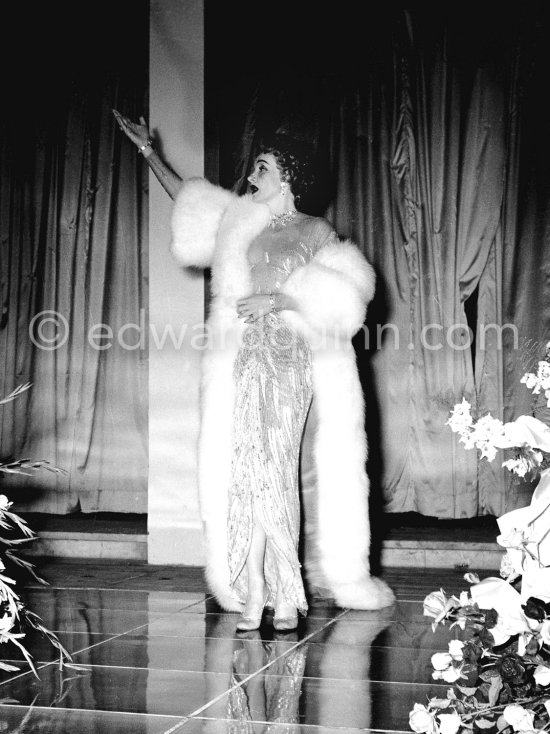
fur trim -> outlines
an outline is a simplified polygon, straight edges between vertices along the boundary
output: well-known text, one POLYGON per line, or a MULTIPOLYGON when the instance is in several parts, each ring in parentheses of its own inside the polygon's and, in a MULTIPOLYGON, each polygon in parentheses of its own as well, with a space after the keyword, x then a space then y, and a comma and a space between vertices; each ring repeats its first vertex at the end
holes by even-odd
POLYGON ((374 293, 375 277, 373 269, 356 246, 349 242, 341 242, 322 247, 308 264, 293 271, 282 287, 282 291, 293 298, 298 303, 299 313, 310 327, 319 332, 340 334, 343 338, 348 338, 360 329, 364 321, 367 305, 374 293))
POLYGON ((180 265, 204 268, 211 264, 216 242, 217 231, 225 210, 232 200, 238 199, 236 195, 201 178, 191 178, 184 183, 175 200, 171 221, 172 231, 171 252, 180 265))
POLYGON ((353 282, 367 305, 372 299, 375 289, 375 274, 373 268, 355 244, 348 240, 331 244, 320 249, 315 256, 314 261, 348 276, 353 282))
POLYGON ((313 383, 317 409, 318 425, 315 446, 315 457, 317 469, 318 501, 317 507, 318 541, 321 569, 329 585, 358 582, 368 574, 368 557, 370 545, 370 533, 368 499, 369 495, 369 481, 366 473, 367 443, 364 426, 364 401, 355 363, 355 353, 351 344, 347 342, 331 349, 325 347, 313 351, 313 383))
POLYGON ((209 323, 211 341, 209 350, 204 354, 201 387, 201 402, 202 414, 199 444, 199 499, 201 516, 204 524, 207 562, 205 571, 208 584, 222 608, 228 611, 239 611, 242 607, 230 588, 227 555, 227 521, 228 493, 231 482, 232 424, 235 389, 232 375, 235 356, 238 348, 233 330, 227 328, 229 320, 228 309, 215 311, 209 323))
POLYGON ((395 595, 387 584, 379 578, 370 576, 365 578, 361 581, 348 584, 332 584, 332 591, 337 605, 345 608, 371 610, 381 609, 392 605, 395 601, 395 595))
MULTIPOLYGON (((205 575, 208 587, 214 594, 216 600, 223 610, 231 612, 242 612, 244 605, 239 602, 230 587, 229 582, 229 572, 228 568, 227 557, 223 559, 216 557, 215 553, 210 553, 208 559, 205 570, 205 575)), ((205 527, 205 536, 207 540, 207 548, 214 544, 210 543, 209 530, 205 527)))

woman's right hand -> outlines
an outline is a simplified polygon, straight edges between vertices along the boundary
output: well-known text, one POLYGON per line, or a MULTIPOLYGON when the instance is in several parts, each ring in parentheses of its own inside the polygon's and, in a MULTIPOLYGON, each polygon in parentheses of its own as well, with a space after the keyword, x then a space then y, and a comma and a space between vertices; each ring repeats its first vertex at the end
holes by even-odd
POLYGON ((135 123, 130 120, 113 108, 113 113, 120 128, 135 145, 139 148, 146 146, 150 139, 150 135, 148 126, 143 116, 140 117, 139 123, 135 123))

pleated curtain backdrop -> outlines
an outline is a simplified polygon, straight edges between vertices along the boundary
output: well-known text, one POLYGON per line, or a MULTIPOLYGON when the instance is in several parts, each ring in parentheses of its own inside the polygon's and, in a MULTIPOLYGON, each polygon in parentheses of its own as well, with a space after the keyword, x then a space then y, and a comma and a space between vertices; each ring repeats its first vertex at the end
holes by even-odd
POLYGON ((373 360, 374 383, 380 405, 385 507, 388 512, 414 511, 442 518, 470 517, 486 513, 499 514, 504 508, 503 484, 488 487, 479 483, 477 453, 465 451, 445 424, 451 407, 464 397, 478 409, 465 301, 476 290, 498 228, 504 189, 507 66, 505 53, 494 53, 481 60, 470 43, 467 59, 453 43, 450 28, 432 22, 431 33, 423 38, 410 16, 394 26, 392 98, 384 97, 384 118, 374 114, 368 97, 341 96, 342 112, 333 127, 333 147, 339 182, 333 212, 338 231, 347 232, 350 220, 357 223, 349 233, 360 241, 387 288, 386 328, 373 360), (385 177, 381 190, 377 182, 385 177))
POLYGON ((365 389, 373 492, 387 513, 417 512, 441 518, 464 518, 487 514, 497 515, 528 502, 533 486, 501 469, 502 455, 491 464, 463 448, 445 424, 452 406, 465 397, 477 412, 510 420, 531 408, 531 395, 518 379, 542 357, 549 334, 550 289, 547 282, 550 167, 548 136, 550 117, 541 104, 550 60, 545 39, 550 27, 547 8, 542 4, 508 8, 479 7, 473 12, 453 3, 437 9, 395 4, 369 11, 364 23, 346 7, 328 19, 309 18, 288 28, 294 55, 288 65, 278 57, 269 69, 246 69, 245 55, 228 67, 224 44, 231 19, 212 44, 210 93, 220 126, 211 133, 219 142, 220 180, 226 185, 244 180, 254 143, 273 128, 313 142, 320 164, 328 167, 330 205, 323 211, 341 235, 358 242, 378 273, 377 293, 369 309, 365 333, 355 341, 365 389))
MULTIPOLYGON (((343 237, 353 237, 376 268, 379 283, 364 332, 355 342, 366 394, 372 492, 387 512, 415 511, 444 518, 497 514, 528 502, 532 487, 464 450, 444 425, 451 405, 465 396, 479 410, 508 420, 531 409, 531 395, 518 380, 542 355, 549 332, 550 116, 544 101, 549 64, 547 3, 481 5, 473 10, 456 3, 436 8, 396 2, 368 8, 365 22, 355 4, 341 4, 332 14, 292 12, 279 29, 292 53, 254 45, 259 29, 272 28, 271 7, 205 2, 207 171, 225 185, 242 184, 256 139, 276 128, 312 141, 327 175, 321 178, 321 198, 307 203, 313 213, 325 213, 343 237), (496 325, 480 343, 479 326, 496 325), (467 326, 475 327, 476 339, 470 344, 467 326)), ((31 380, 32 390, 0 410, 0 443, 3 455, 50 459, 68 473, 2 480, 19 509, 65 513, 76 509, 145 512, 147 480, 147 361, 141 340, 147 321, 145 169, 113 124, 111 106, 136 117, 146 109, 148 7, 142 1, 113 8, 105 2, 95 3, 84 26, 76 5, 64 9, 64 23, 57 23, 53 8, 34 8, 31 23, 22 9, 10 8, 10 27, 25 34, 25 47, 33 62, 31 75, 3 48, 3 100, 9 112, 0 122, 0 355, 0 393, 31 380), (53 311, 62 335, 67 323, 67 342, 55 350, 34 346, 28 330, 31 319, 45 310, 53 311), (101 323, 113 330, 96 343, 112 345, 103 351, 89 344, 89 329, 101 323)), ((54 324, 43 324, 42 337, 55 338, 54 324)))
POLYGON ((10 9, 13 28, 26 33, 26 47, 34 65, 30 76, 25 67, 14 69, 3 85, 4 102, 9 110, 0 123, 0 199, 2 319, 0 323, 0 395, 6 395, 19 385, 32 381, 32 388, 0 411, 0 444, 3 457, 46 459, 66 471, 60 475, 42 471, 31 476, 4 478, 0 487, 21 510, 62 514, 73 511, 147 512, 147 354, 146 350, 147 254, 146 170, 113 122, 112 106, 137 117, 147 108, 148 4, 141 1, 131 4, 132 33, 128 33, 127 15, 102 3, 95 4, 84 25, 78 8, 33 8, 32 24, 22 10, 10 9))

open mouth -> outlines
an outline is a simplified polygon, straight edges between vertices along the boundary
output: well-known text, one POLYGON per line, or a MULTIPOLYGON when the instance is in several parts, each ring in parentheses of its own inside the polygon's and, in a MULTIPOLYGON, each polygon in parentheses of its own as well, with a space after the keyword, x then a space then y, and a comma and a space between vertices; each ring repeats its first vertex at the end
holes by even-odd
POLYGON ((252 195, 256 193, 258 191, 258 187, 252 184, 249 184, 249 191, 252 195))

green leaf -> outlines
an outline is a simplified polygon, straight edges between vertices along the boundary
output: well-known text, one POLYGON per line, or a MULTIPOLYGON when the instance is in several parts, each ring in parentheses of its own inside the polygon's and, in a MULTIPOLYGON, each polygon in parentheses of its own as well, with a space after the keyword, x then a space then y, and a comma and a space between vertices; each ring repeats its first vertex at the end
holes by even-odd
POLYGON ((0 661, 0 669, 7 671, 17 671, 21 668, 0 661))
POLYGON ((63 662, 62 665, 63 668, 73 669, 73 670, 85 672, 90 672, 91 670, 91 666, 87 666, 67 663, 63 662))
POLYGON ((429 702, 429 708, 445 709, 449 707, 453 702, 448 699, 436 698, 432 698, 429 702))
POLYGON ((483 729, 489 729, 494 727, 495 723, 495 722, 488 719, 481 718, 477 718, 475 723, 478 728, 483 729))
POLYGON ((12 638, 12 642, 18 646, 22 652, 24 656, 32 670, 35 676, 39 679, 35 666, 30 655, 24 646, 16 639, 12 638))
POLYGON ((465 687, 457 685, 456 687, 463 695, 468 696, 474 696, 477 691, 477 687, 465 687))
POLYGON ((503 687, 501 676, 497 675, 492 677, 490 681, 490 686, 488 696, 489 705, 492 706, 496 705, 498 701, 499 695, 503 687))

